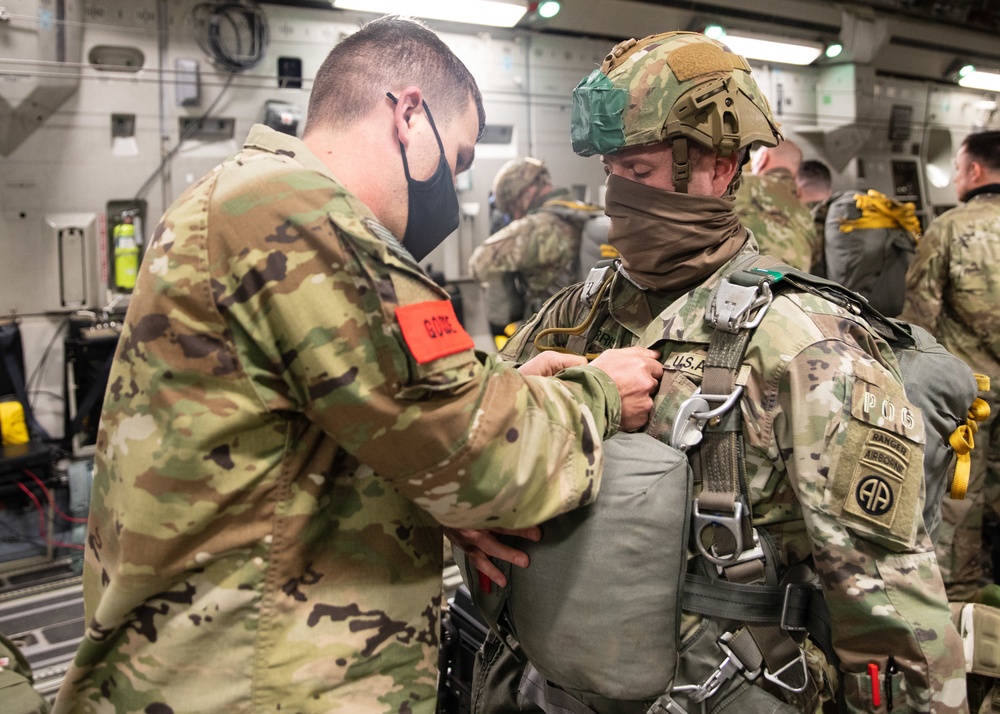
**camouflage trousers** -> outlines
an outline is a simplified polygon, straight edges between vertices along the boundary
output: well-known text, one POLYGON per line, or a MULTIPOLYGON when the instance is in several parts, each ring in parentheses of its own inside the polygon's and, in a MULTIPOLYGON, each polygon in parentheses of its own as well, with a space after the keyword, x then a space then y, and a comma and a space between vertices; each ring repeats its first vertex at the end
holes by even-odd
MULTIPOLYGON (((981 586, 990 582, 986 576, 992 571, 991 553, 982 545, 996 540, 993 533, 984 533, 984 515, 989 530, 1000 527, 1000 394, 994 389, 988 400, 991 410, 990 417, 982 423, 975 438, 967 497, 963 500, 953 500, 946 496, 942 506, 942 520, 937 539, 936 552, 949 600, 955 602, 971 602, 975 600, 981 586)), ((993 573, 994 580, 1000 573, 993 573)))

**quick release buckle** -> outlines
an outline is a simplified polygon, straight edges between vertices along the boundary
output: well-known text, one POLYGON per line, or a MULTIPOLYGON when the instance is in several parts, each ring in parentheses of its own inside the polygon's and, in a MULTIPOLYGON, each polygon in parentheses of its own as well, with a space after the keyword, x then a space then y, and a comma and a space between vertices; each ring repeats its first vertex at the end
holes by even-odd
POLYGON ((753 329, 759 325, 773 299, 773 295, 769 283, 765 282, 752 286, 740 286, 732 283, 725 277, 721 282, 714 296, 707 312, 708 319, 714 328, 734 334, 743 329, 753 329))
POLYGON ((741 395, 743 390, 743 386, 737 385, 733 392, 727 395, 703 394, 700 387, 692 395, 682 403, 675 417, 671 434, 671 440, 670 445, 683 452, 697 445, 702 440, 704 427, 708 421, 725 413, 734 405, 741 395), (720 403, 722 404, 714 409, 709 409, 710 403, 720 403))
POLYGON ((735 675, 740 674, 751 682, 761 674, 761 668, 751 672, 728 645, 733 636, 729 631, 721 635, 717 640, 718 645, 725 655, 718 667, 699 685, 683 685, 670 690, 674 692, 685 691, 693 702, 702 704, 717 693, 722 686, 735 675))

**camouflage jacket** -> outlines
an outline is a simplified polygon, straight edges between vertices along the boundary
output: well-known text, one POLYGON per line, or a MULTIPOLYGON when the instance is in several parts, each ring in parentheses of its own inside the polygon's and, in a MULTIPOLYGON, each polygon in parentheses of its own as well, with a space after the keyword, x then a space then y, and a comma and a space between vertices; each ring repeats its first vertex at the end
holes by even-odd
POLYGON ((916 256, 907 273, 903 319, 919 324, 933 334, 941 344, 972 367, 975 371, 991 377, 994 400, 1000 399, 1000 268, 1000 185, 995 192, 983 192, 934 219, 917 245, 916 256))
POLYGON ((525 300, 531 315, 546 300, 561 289, 577 281, 582 221, 576 222, 544 209, 545 202, 556 200, 571 200, 568 189, 560 189, 540 198, 526 216, 511 222, 475 249, 469 261, 469 270, 479 282, 487 283, 505 273, 519 273, 527 293, 525 300))
POLYGON ((795 181, 790 171, 782 168, 768 171, 761 175, 743 175, 736 196, 735 210, 744 226, 751 230, 758 242, 762 254, 770 255, 793 267, 808 271, 822 259, 821 244, 817 237, 811 212, 798 198, 795 192, 795 181))
POLYGON ((86 634, 57 699, 57 712, 425 712, 435 710, 443 523, 458 527, 523 526, 592 500, 599 485, 602 438, 617 429, 621 403, 607 375, 593 368, 566 370, 557 380, 529 377, 469 349, 444 294, 365 207, 295 138, 257 125, 241 151, 187 190, 162 217, 145 256, 112 369, 98 438, 85 570, 86 634))
MULTIPOLYGON (((833 645, 840 660, 839 672, 817 651, 809 653, 815 682, 831 696, 840 676, 848 712, 873 712, 867 664, 875 661, 883 673, 892 654, 905 679, 894 711, 966 712, 964 663, 933 549, 920 517, 923 498, 922 458, 923 426, 919 413, 907 402, 891 349, 858 317, 812 294, 780 292, 749 342, 744 362, 751 367, 741 401, 747 486, 754 524, 777 552, 778 578, 792 568, 805 567, 817 576, 831 615, 833 645), (894 475, 881 480, 891 495, 875 509, 860 480, 878 472, 865 464, 868 453, 887 451, 881 444, 889 444, 894 475)), ((639 343, 662 350, 665 371, 647 432, 667 442, 678 407, 699 385, 713 328, 703 319, 711 292, 727 268, 687 294, 657 297, 667 307, 654 316, 645 295, 620 273, 615 276, 594 325, 588 331, 587 352, 639 343)), ((543 328, 577 326, 588 312, 577 285, 558 294, 506 344, 502 356, 516 362, 535 355, 534 336, 543 328)), ((685 649, 700 635, 698 615, 685 614, 682 630, 685 649)), ((565 346, 568 339, 546 334, 540 341, 565 346)), ((741 254, 755 251, 750 241, 741 254)))

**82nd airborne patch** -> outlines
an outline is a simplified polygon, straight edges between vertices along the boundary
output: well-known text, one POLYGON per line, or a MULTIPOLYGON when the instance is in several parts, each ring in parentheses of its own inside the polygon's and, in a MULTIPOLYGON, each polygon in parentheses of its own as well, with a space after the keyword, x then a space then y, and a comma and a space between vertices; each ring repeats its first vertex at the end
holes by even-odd
MULTIPOLYGON (((870 524, 878 526, 878 531, 887 532, 897 538, 908 540, 911 535, 919 492, 919 481, 917 469, 922 463, 922 451, 918 445, 890 432, 853 421, 848 430, 854 432, 852 441, 856 444, 861 441, 857 460, 843 504, 843 510, 870 524)), ((847 459, 850 448, 842 457, 847 459)))

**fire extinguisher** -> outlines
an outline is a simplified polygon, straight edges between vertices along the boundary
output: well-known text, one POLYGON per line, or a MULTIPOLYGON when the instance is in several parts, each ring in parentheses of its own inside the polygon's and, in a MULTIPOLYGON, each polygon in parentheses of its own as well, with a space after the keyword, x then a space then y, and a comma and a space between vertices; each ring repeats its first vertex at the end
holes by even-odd
POLYGON ((134 289, 139 265, 139 250, 135 236, 135 227, 130 216, 125 216, 120 224, 115 225, 113 232, 114 246, 114 277, 116 289, 125 291, 134 289))

